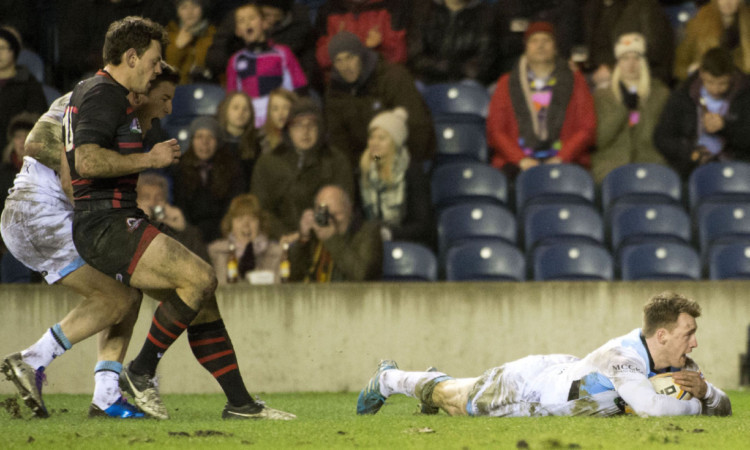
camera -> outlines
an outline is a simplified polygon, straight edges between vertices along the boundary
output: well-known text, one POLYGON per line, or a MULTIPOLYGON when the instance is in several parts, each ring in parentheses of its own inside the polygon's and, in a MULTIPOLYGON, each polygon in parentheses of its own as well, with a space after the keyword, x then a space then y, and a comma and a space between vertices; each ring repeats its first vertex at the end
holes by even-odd
POLYGON ((330 214, 328 208, 326 204, 320 204, 315 208, 314 215, 314 219, 316 224, 320 227, 328 226, 330 219, 330 214))

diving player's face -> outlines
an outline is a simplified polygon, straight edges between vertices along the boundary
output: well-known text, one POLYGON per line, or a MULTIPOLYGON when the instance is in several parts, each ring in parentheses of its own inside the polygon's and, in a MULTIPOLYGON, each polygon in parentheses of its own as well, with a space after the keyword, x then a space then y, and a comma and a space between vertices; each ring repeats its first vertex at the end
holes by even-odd
POLYGON ((154 88, 144 97, 145 101, 140 107, 143 111, 143 114, 139 114, 145 121, 149 122, 154 119, 161 119, 172 113, 172 101, 175 91, 175 86, 172 82, 163 81, 154 88))
POLYGON ((148 94, 150 81, 154 79, 157 75, 161 73, 161 45, 157 40, 152 40, 150 45, 140 58, 136 56, 136 66, 135 64, 136 75, 131 90, 139 94, 148 94))
POLYGON ((665 346, 665 354, 668 359, 669 366, 679 368, 684 367, 687 361, 687 356, 694 348, 698 346, 696 335, 697 325, 694 317, 686 313, 681 313, 678 317, 676 327, 671 331, 667 331, 665 346))

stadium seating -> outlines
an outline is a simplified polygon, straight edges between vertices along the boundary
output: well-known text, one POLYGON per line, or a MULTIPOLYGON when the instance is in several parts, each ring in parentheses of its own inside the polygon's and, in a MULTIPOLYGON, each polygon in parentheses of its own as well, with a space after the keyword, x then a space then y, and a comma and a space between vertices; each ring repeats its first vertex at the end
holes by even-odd
POLYGON ((426 86, 423 97, 434 118, 435 117, 446 116, 454 117, 467 116, 477 116, 486 119, 490 100, 490 97, 485 87, 476 82, 466 81, 460 82, 435 84, 426 86))
POLYGON ((534 253, 532 258, 533 276, 536 281, 569 280, 596 280, 609 281, 613 279, 614 272, 612 258, 608 251, 600 245, 580 242, 565 242, 538 248, 534 253))
POLYGON ((437 281, 438 266, 436 257, 430 249, 420 244, 402 241, 388 241, 383 243, 384 247, 383 260, 383 275, 382 279, 386 281, 437 281))
POLYGON ((606 216, 609 209, 616 203, 662 203, 681 204, 682 196, 682 184, 679 176, 674 170, 667 166, 659 164, 643 163, 632 163, 614 169, 603 179, 601 186, 601 204, 606 216))
POLYGON ((673 5, 664 5, 663 7, 675 34, 675 42, 677 43, 681 42, 684 37, 687 22, 697 14, 698 8, 695 1, 686 1, 681 3, 673 5))
POLYGON ((584 242, 598 244, 604 244, 604 231, 601 216, 592 206, 583 204, 536 204, 527 207, 524 217, 524 247, 528 255, 536 247, 562 242, 584 242))
POLYGON ((456 245, 464 241, 479 238, 492 238, 504 241, 511 244, 515 244, 517 240, 517 227, 515 216, 504 207, 484 202, 467 202, 449 207, 438 215, 438 236, 439 258, 443 262, 447 251, 451 246, 456 245))
POLYGON ((533 167, 520 173, 516 181, 516 208, 520 215, 528 205, 538 203, 583 203, 593 205, 595 200, 595 187, 594 182, 589 172, 580 166, 572 164, 546 164, 533 167))
POLYGON ((508 181, 503 173, 488 165, 476 162, 459 162, 438 166, 431 175, 431 189, 432 203, 438 211, 446 207, 466 201, 484 201, 508 207, 508 181))
POLYGON ((219 103, 225 98, 225 90, 220 86, 216 84, 204 83, 195 83, 191 84, 178 85, 175 90, 175 94, 172 102, 173 112, 162 120, 162 124, 171 126, 184 125, 189 125, 194 118, 205 115, 216 115, 219 103))
POLYGON ((668 241, 681 242, 687 244, 691 244, 691 221, 685 210, 680 206, 669 204, 618 204, 612 209, 610 217, 611 225, 610 241, 612 251, 616 255, 622 247, 633 244, 654 241, 668 241))
POLYGON ((697 210, 698 240, 701 254, 705 256, 711 246, 732 241, 736 242, 742 240, 750 243, 750 202, 744 202, 734 203, 704 203, 697 210))
POLYGON ((39 54, 24 47, 19 53, 15 64, 25 66, 38 82, 45 83, 44 76, 44 62, 39 54))
POLYGON ((524 256, 520 250, 514 246, 503 241, 476 239, 450 248, 447 253, 446 260, 446 280, 451 281, 525 281, 525 263, 524 256))
POLYGON ((631 245, 623 248, 618 258, 618 266, 620 267, 622 280, 697 280, 701 278, 701 267, 699 255, 691 245, 673 242, 651 242, 631 245))
POLYGON ((750 242, 740 242, 714 245, 710 248, 708 258, 708 275, 711 280, 740 279, 750 279, 750 242))
POLYGON ((178 140, 182 154, 186 152, 189 146, 189 140, 190 136, 189 131, 189 124, 178 124, 174 125, 170 123, 168 124, 162 124, 162 128, 166 131, 169 136, 178 140))
POLYGON ((750 201, 750 163, 740 162, 714 162, 696 168, 691 174, 688 181, 689 201, 691 211, 695 212, 697 207, 703 202, 719 202, 750 201))
POLYGON ((474 161, 488 163, 488 149, 486 141, 484 120, 469 119, 461 121, 457 120, 451 120, 445 121, 435 120, 434 124, 437 146, 435 160, 435 165, 459 161, 474 161))

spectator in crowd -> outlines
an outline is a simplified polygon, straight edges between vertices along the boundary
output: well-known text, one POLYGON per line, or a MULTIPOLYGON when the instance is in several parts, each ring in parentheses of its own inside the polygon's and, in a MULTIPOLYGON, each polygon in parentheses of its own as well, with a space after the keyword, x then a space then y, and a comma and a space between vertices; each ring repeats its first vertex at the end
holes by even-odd
POLYGON ((248 95, 240 91, 227 94, 218 107, 218 119, 223 135, 224 141, 231 152, 242 162, 243 176, 247 183, 248 189, 254 165, 259 155, 259 146, 257 134, 254 124, 254 113, 252 105, 252 101, 248 95))
POLYGON ((345 31, 338 34, 329 41, 329 54, 334 63, 334 68, 325 98, 326 116, 332 143, 337 148, 348 153, 353 167, 357 167, 363 149, 367 146, 368 126, 373 117, 383 110, 403 107, 408 113, 408 138, 407 145, 415 162, 431 160, 435 151, 435 138, 431 116, 421 95, 415 86, 414 79, 404 66, 388 62, 378 56, 376 52, 369 49, 352 33, 345 31))
POLYGON ((674 70, 675 77, 680 80, 686 79, 691 73, 697 69, 704 53, 710 49, 719 46, 728 49, 732 54, 735 65, 745 73, 750 73, 750 7, 743 0, 711 0, 711 2, 701 7, 697 14, 687 24, 684 38, 677 49, 674 70))
POLYGON ((13 182, 16 174, 20 171, 23 164, 24 150, 24 145, 26 138, 38 119, 39 115, 27 112, 22 112, 12 118, 7 129, 7 143, 2 153, 2 160, 0 166, 0 211, 2 211, 9 189, 13 186, 13 182))
POLYGON ((0 27, 0 149, 5 149, 8 142, 7 132, 10 121, 13 117, 22 112, 41 114, 47 110, 47 104, 41 84, 35 79, 25 67, 15 64, 21 49, 21 43, 15 34, 7 28, 0 27))
POLYGON ((292 92, 282 88, 276 88, 270 95, 267 113, 267 118, 266 122, 259 131, 259 145, 263 154, 269 153, 279 145, 283 136, 283 131, 286 126, 289 114, 292 104, 298 100, 298 96, 292 92))
POLYGON ((176 0, 177 21, 171 21, 166 28, 169 39, 169 44, 165 50, 165 61, 179 69, 181 84, 194 82, 211 81, 211 72, 207 70, 205 61, 207 53, 217 29, 204 17, 205 5, 205 0, 176 0))
POLYGON ((329 41, 342 31, 348 31, 355 35, 370 49, 376 52, 389 62, 405 64, 407 60, 407 42, 406 38, 409 15, 412 11, 412 0, 393 1, 389 0, 329 0, 318 9, 315 26, 318 38, 316 45, 316 58, 320 69, 328 74, 334 62, 334 57, 329 54, 329 41))
POLYGON ((63 79, 58 82, 66 91, 72 89, 79 80, 91 75, 103 66, 102 57, 102 44, 109 25, 115 21, 130 16, 141 16, 152 20, 164 26, 174 19, 175 11, 173 0, 151 0, 147 1, 125 0, 70 0, 65 3, 65 7, 59 6, 60 15, 59 40, 59 53, 60 69, 58 75, 63 79))
POLYGON ((243 91, 252 98, 255 117, 255 127, 259 129, 265 122, 269 95, 272 90, 281 87, 291 90, 302 90, 307 88, 307 79, 296 58, 287 46, 268 41, 266 37, 263 11, 257 4, 248 4, 238 8, 235 12, 236 31, 243 39, 245 47, 234 53, 229 60, 226 73, 227 77, 226 85, 228 94, 234 91, 243 91))
POLYGON ((495 44, 496 40, 491 6, 479 0, 421 0, 414 16, 420 19, 412 22, 407 34, 408 46, 408 64, 417 79, 427 84, 458 81, 465 79, 472 79, 487 85, 496 79, 491 72, 497 50, 495 44))
POLYGON ((232 200, 228 211, 221 223, 222 238, 211 243, 208 248, 209 254, 220 285, 227 283, 227 263, 230 255, 233 251, 238 262, 238 270, 239 280, 245 280, 248 273, 255 271, 263 271, 272 274, 274 282, 279 282, 279 269, 283 253, 281 246, 277 241, 268 238, 268 215, 263 211, 257 198, 251 194, 242 194, 232 200))
POLYGON ((259 200, 262 208, 270 214, 270 228, 273 237, 296 232, 301 215, 313 202, 315 194, 320 188, 328 184, 335 184, 341 186, 351 198, 354 192, 354 182, 352 168, 346 156, 327 143, 321 113, 316 103, 309 98, 301 98, 292 105, 282 142, 269 153, 261 156, 255 166, 252 177, 251 191, 259 200))
MULTIPOLYGON (((255 2, 263 11, 267 37, 272 42, 289 47, 296 56, 309 80, 314 79, 317 69, 314 53, 314 43, 313 32, 307 7, 302 4, 294 3, 290 0, 260 0, 255 2)), ((219 25, 205 62, 216 80, 223 80, 227 64, 230 56, 245 46, 242 36, 242 30, 237 28, 234 13, 228 13, 214 22, 219 25)), ((215 6, 213 11, 231 11, 240 6, 250 3, 246 0, 234 1, 229 0, 215 6)))
POLYGON ((750 84, 747 76, 738 70, 733 61, 732 53, 724 47, 716 47, 704 53, 698 72, 693 74, 674 91, 670 95, 654 133, 655 144, 667 160, 686 179, 694 168, 711 161, 738 160, 750 160, 750 129, 747 125, 750 120, 750 84))
POLYGON ((653 131, 669 95, 669 89, 658 79, 651 77, 646 56, 649 47, 643 35, 639 33, 628 33, 621 36, 614 47, 614 52, 617 62, 613 70, 611 86, 603 89, 597 89, 594 93, 597 118, 597 132, 596 151, 591 154, 591 171, 595 181, 599 184, 609 172, 617 167, 631 163, 665 163, 664 158, 653 144, 653 131))
POLYGON ((647 57, 652 75, 667 84, 671 82, 675 50, 674 31, 661 5, 655 0, 587 0, 583 8, 584 43, 588 53, 586 66, 593 70, 592 81, 598 86, 606 87, 609 83, 615 62, 612 50, 620 35, 629 32, 638 32, 644 36, 649 45, 647 57))
POLYGON ((400 107, 390 111, 381 112, 370 122, 368 145, 362 155, 360 162, 360 190, 365 219, 379 222, 383 241, 400 240, 419 242, 429 247, 433 246, 434 229, 435 225, 431 204, 430 187, 421 165, 412 163, 409 152, 405 144, 408 133, 406 124, 408 117, 406 111, 400 107))
POLYGON ((529 25, 525 33, 526 49, 511 73, 502 76, 491 99, 487 121, 487 138, 489 146, 493 149, 492 165, 513 178, 520 172, 543 163, 577 163, 588 168, 590 147, 594 144, 596 136, 596 117, 593 99, 584 76, 578 71, 572 71, 566 61, 557 56, 554 37, 554 26, 547 22, 536 22, 529 25))
POLYGON ((209 261, 206 245, 203 240, 199 229, 187 222, 183 213, 178 207, 171 205, 168 201, 169 186, 167 178, 155 172, 145 172, 140 175, 136 188, 138 208, 144 211, 152 223, 158 223, 166 226, 170 235, 194 253, 206 261, 209 261))
POLYGON ((505 0, 495 3, 493 17, 497 22, 495 26, 495 36, 497 41, 498 51, 492 76, 496 78, 511 70, 525 50, 525 41, 524 36, 529 24, 542 21, 552 23, 555 29, 555 39, 560 56, 567 59, 572 55, 574 47, 582 41, 581 22, 581 6, 579 0, 505 0))
POLYGON ((363 281, 379 280, 382 275, 383 246, 377 223, 363 220, 355 216, 351 199, 345 190, 333 185, 322 187, 315 197, 314 208, 305 210, 299 222, 299 239, 291 245, 289 252, 291 280, 310 282, 363 281))
POLYGON ((194 119, 190 127, 190 144, 188 150, 181 158, 174 177, 174 187, 175 203, 185 214, 187 221, 200 229, 204 242, 210 242, 220 237, 220 222, 232 198, 241 193, 248 184, 243 178, 240 162, 223 143, 221 130, 217 121, 212 117, 205 116, 194 119))

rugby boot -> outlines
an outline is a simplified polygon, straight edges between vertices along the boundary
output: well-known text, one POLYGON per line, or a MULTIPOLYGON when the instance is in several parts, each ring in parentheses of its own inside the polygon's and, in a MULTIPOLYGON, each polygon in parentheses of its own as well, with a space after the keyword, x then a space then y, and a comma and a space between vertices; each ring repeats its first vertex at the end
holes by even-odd
POLYGON ((99 417, 125 419, 134 418, 142 418, 146 416, 143 412, 139 411, 137 407, 127 402, 126 399, 120 396, 117 401, 104 410, 92 403, 89 408, 88 417, 91 418, 97 418, 99 417))
POLYGON ((43 418, 49 417, 49 414, 44 404, 41 392, 42 386, 46 381, 46 376, 42 367, 36 370, 23 361, 21 353, 17 352, 5 357, 0 368, 5 375, 7 379, 14 383, 19 394, 25 403, 32 411, 36 417, 43 418))
POLYGON ((292 420, 296 418, 294 414, 271 408, 267 406, 262 402, 258 402, 254 403, 250 403, 246 405, 237 407, 227 403, 222 413, 222 419, 252 419, 257 420, 261 419, 270 420, 292 420))
POLYGON ((396 362, 391 360, 381 360, 375 373, 365 387, 360 393, 357 402, 357 415, 363 415, 376 414, 384 404, 386 399, 380 392, 379 385, 379 378, 382 373, 387 370, 398 369, 396 362))
POLYGON ((158 385, 156 377, 150 377, 147 375, 137 375, 130 370, 132 363, 122 370, 119 380, 120 389, 131 396, 136 406, 145 413, 155 418, 164 420, 169 418, 168 412, 161 399, 158 389, 158 385))

